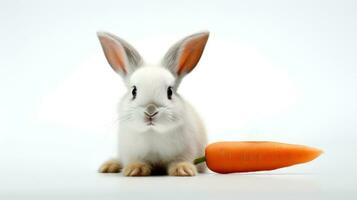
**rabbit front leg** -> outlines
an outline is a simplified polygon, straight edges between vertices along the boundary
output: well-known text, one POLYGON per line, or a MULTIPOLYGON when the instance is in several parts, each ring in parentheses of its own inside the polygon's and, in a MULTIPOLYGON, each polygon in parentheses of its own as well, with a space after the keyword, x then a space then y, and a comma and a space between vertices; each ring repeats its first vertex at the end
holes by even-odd
POLYGON ((134 162, 132 162, 125 166, 123 172, 124 175, 127 176, 148 176, 150 175, 152 170, 152 166, 144 162, 138 161, 134 162))
POLYGON ((185 161, 181 162, 174 162, 169 164, 168 167, 167 172, 168 170, 168 175, 173 176, 194 176, 198 173, 197 172, 196 166, 189 162, 185 161))

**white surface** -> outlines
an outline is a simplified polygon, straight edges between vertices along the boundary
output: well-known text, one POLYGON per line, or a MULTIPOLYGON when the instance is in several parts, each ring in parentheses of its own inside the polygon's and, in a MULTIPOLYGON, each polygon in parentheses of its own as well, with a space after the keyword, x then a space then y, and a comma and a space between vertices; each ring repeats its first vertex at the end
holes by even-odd
POLYGON ((210 173, 193 177, 169 177, 165 176, 145 177, 124 177, 120 174, 98 174, 96 170, 100 161, 92 158, 99 158, 96 154, 101 138, 93 135, 85 138, 83 134, 63 132, 63 137, 67 137, 74 141, 79 141, 78 137, 83 137, 81 144, 75 144, 71 141, 65 141, 55 142, 43 133, 42 137, 48 141, 53 141, 48 144, 39 144, 27 151, 17 152, 12 152, 11 158, 5 157, 6 162, 2 162, 2 169, 0 173, 1 180, 0 199, 120 199, 124 198, 137 199, 180 199, 184 198, 191 199, 203 198, 208 199, 235 199, 239 198, 252 199, 335 199, 342 197, 351 200, 357 198, 355 178, 356 178, 356 163, 349 160, 354 158, 353 151, 356 147, 342 147, 331 149, 319 158, 311 163, 268 172, 223 175, 210 173), (86 150, 87 154, 83 154, 86 150))
POLYGON ((180 199, 184 197, 230 198, 301 199, 356 199, 355 183, 357 163, 355 157, 357 137, 356 119, 357 109, 357 62, 355 56, 357 50, 356 1, 230 1, 147 1, 143 2, 114 0, 93 2, 83 1, 0 1, 0 123, 0 199, 49 199, 76 199, 85 198, 118 199, 123 197, 180 199), (96 30, 106 30, 116 34, 133 44, 148 61, 155 61, 177 40, 187 35, 204 29, 212 31, 209 42, 199 65, 183 82, 179 91, 196 107, 205 120, 211 141, 224 140, 269 140, 310 145, 324 149, 326 153, 320 158, 308 164, 271 172, 246 175, 217 175, 211 174, 190 178, 157 177, 139 178, 126 178, 119 175, 102 175, 95 172, 98 166, 115 152, 116 104, 124 89, 121 79, 114 74, 106 62, 95 34, 96 30))

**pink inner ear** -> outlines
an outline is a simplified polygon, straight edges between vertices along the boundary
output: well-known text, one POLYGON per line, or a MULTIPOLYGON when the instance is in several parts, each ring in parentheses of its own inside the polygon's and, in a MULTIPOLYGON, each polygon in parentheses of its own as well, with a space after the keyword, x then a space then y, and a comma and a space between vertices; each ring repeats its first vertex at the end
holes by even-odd
POLYGON ((184 44, 183 50, 182 50, 179 61, 177 74, 180 75, 183 73, 188 73, 193 70, 194 67, 196 66, 200 59, 208 39, 209 34, 204 34, 204 35, 191 39, 184 44))
POLYGON ((125 52, 122 46, 116 42, 112 39, 105 37, 100 37, 100 41, 101 41, 104 52, 107 59, 109 63, 114 70, 118 72, 123 72, 121 73, 127 74, 127 72, 125 68, 125 52))

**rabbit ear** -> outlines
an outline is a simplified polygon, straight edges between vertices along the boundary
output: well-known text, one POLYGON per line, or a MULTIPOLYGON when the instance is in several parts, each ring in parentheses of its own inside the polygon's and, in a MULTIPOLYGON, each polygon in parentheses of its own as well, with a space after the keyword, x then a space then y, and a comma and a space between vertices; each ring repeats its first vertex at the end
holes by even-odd
POLYGON ((187 37, 178 42, 170 48, 164 57, 163 61, 163 65, 169 69, 173 74, 180 78, 181 78, 186 74, 193 70, 195 66, 196 66, 200 59, 206 44, 209 36, 209 32, 203 32, 194 34, 187 37))
POLYGON ((105 55, 107 60, 113 69, 118 73, 124 77, 131 73, 142 64, 142 59, 138 52, 128 43, 122 39, 112 34, 105 32, 96 32, 99 39, 105 55))

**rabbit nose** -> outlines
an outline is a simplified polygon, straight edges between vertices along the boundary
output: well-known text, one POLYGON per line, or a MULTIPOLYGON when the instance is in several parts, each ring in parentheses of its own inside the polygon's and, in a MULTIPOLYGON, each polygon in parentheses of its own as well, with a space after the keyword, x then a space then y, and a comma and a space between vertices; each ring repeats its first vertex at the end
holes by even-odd
POLYGON ((145 114, 149 116, 150 117, 152 117, 156 115, 157 113, 158 115, 157 107, 153 104, 149 104, 146 108, 145 114))

